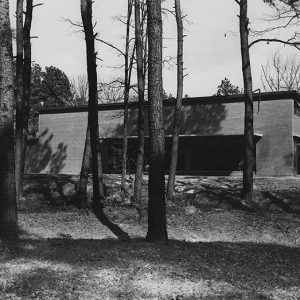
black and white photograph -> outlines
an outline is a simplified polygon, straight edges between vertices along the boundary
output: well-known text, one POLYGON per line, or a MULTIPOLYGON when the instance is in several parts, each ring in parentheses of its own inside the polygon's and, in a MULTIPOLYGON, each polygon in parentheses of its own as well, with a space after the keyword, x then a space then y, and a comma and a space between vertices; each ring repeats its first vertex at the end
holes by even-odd
POLYGON ((0 299, 133 300, 300 300, 300 0, 0 0, 0 299))

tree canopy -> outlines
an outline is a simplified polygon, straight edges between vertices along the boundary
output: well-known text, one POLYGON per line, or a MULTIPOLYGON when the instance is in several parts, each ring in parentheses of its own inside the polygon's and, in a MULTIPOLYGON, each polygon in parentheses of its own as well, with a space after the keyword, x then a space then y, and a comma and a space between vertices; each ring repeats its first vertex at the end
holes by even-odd
POLYGON ((218 86, 216 95, 219 96, 225 96, 230 95, 241 94, 241 91, 239 87, 232 84, 229 79, 225 77, 221 82, 222 83, 218 86))
POLYGON ((40 76, 39 86, 35 87, 39 94, 39 98, 43 105, 45 107, 66 106, 72 104, 72 98, 71 85, 68 77, 63 71, 56 67, 50 66, 51 67, 46 67, 44 71, 37 69, 41 72, 35 75, 40 76))
POLYGON ((71 86, 69 79, 65 73, 57 67, 51 66, 43 68, 38 64, 33 64, 32 68, 31 83, 30 111, 29 118, 29 136, 36 136, 38 124, 38 115, 37 111, 42 108, 60 107, 63 106, 73 105, 73 98, 71 86))

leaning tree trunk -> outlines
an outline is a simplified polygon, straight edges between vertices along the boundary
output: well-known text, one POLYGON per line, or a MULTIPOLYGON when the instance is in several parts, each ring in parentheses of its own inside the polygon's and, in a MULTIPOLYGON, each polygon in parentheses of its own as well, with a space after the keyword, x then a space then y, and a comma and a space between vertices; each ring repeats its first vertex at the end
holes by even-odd
POLYGON ((16 122, 15 145, 15 163, 16 171, 15 169, 16 185, 16 189, 17 201, 22 195, 22 191, 23 177, 22 170, 23 136, 23 75, 24 68, 23 53, 23 0, 17 0, 16 32, 17 45, 16 56, 16 122))
POLYGON ((25 161, 26 148, 28 132, 29 108, 30 97, 31 89, 31 39, 30 37, 32 20, 33 4, 33 0, 27 0, 26 9, 25 19, 23 32, 24 48, 24 64, 23 85, 24 83, 23 100, 23 145, 21 163, 21 172, 22 176, 24 175, 25 161))
POLYGON ((134 202, 140 205, 141 204, 142 194, 143 170, 144 160, 144 125, 145 127, 144 96, 145 83, 144 76, 143 51, 142 34, 142 27, 140 15, 141 15, 140 0, 135 0, 135 35, 136 51, 137 71, 138 93, 139 104, 138 127, 138 142, 137 149, 136 166, 134 186, 134 202))
POLYGON ((14 148, 14 114, 13 110, 14 98, 14 78, 13 65, 12 42, 12 37, 9 16, 9 0, 0 0, 0 141, 0 197, 0 238, 11 238, 16 236, 17 230, 17 207, 16 202, 15 179, 14 148))
POLYGON ((179 136, 180 125, 181 113, 182 102, 183 90, 183 28, 182 15, 180 5, 180 0, 175 0, 175 8, 177 28, 177 89, 177 94, 176 105, 174 115, 174 124, 172 140, 172 145, 170 166, 168 182, 167 189, 167 199, 171 199, 174 193, 174 188, 177 165, 178 154, 179 136))
POLYGON ((125 193, 126 187, 127 160, 128 158, 128 107, 130 87, 130 72, 131 74, 130 67, 129 51, 130 41, 130 29, 131 23, 130 25, 132 10, 132 4, 133 6, 132 0, 128 0, 127 18, 126 25, 125 59, 125 77, 124 82, 125 80, 124 93, 124 113, 123 130, 123 134, 122 157, 122 165, 121 184, 122 192, 125 193))
POLYGON ((249 34, 249 20, 247 14, 247 0, 240 0, 240 32, 241 50, 242 64, 244 87, 245 114, 244 125, 244 158, 243 181, 243 200, 248 204, 252 202, 253 194, 253 182, 254 160, 254 150, 253 127, 253 101, 252 80, 250 60, 249 49, 249 40, 248 42, 249 34))
POLYGON ((148 22, 147 26, 148 30, 149 58, 148 59, 149 64, 148 77, 149 118, 150 157, 149 170, 149 184, 148 188, 149 192, 148 217, 148 230, 146 240, 152 242, 166 242, 168 238, 167 235, 166 218, 165 191, 164 165, 165 159, 165 148, 162 93, 163 89, 162 82, 162 27, 161 4, 161 0, 147 0, 147 6, 148 22))
POLYGON ((96 217, 105 225, 121 240, 128 240, 130 239, 127 233, 123 231, 120 227, 110 221, 104 213, 102 203, 103 197, 101 196, 99 184, 98 161, 99 145, 98 110, 97 73, 96 56, 94 44, 94 37, 92 18, 92 0, 81 0, 81 13, 85 36, 86 46, 87 69, 89 94, 88 111, 88 124, 90 131, 92 163, 93 185, 93 211, 96 217))

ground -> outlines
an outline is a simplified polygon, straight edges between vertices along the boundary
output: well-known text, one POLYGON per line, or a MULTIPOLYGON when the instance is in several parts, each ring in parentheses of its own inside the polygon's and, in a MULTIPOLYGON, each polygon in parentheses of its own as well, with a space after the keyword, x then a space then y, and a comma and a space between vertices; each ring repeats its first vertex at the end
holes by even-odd
POLYGON ((168 229, 170 241, 168 245, 153 245, 144 241, 147 229, 146 207, 147 185, 145 184, 143 207, 138 210, 129 202, 131 193, 129 179, 128 200, 122 201, 118 196, 119 180, 117 176, 106 176, 105 181, 108 196, 106 200, 106 211, 112 220, 117 223, 133 238, 132 242, 120 242, 87 210, 78 210, 69 204, 74 192, 78 178, 63 176, 31 176, 25 179, 24 199, 19 203, 20 242, 16 243, 1 243, 0 248, 0 299, 266 299, 300 299, 300 179, 255 179, 255 206, 253 210, 242 205, 240 200, 241 178, 195 177, 178 177, 176 184, 176 193, 174 199, 168 203, 168 229))

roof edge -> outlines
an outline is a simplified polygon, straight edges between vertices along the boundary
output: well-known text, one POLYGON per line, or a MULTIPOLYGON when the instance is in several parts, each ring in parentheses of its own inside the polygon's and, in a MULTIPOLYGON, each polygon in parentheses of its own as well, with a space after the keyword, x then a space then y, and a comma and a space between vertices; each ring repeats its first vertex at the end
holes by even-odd
MULTIPOLYGON (((198 105, 213 104, 230 103, 234 103, 243 102, 244 94, 238 94, 240 95, 220 96, 215 96, 193 97, 184 98, 182 102, 182 106, 189 105, 198 105)), ((254 93, 254 101, 264 101, 277 100, 292 99, 300 101, 300 94, 296 91, 281 91, 275 92, 254 93)), ((51 114, 60 113, 83 112, 88 112, 88 105, 84 106, 73 106, 63 107, 43 108, 38 110, 39 114, 51 114)), ((124 103, 109 103, 107 104, 98 104, 98 110, 100 111, 124 109, 124 103)), ((175 105, 175 98, 164 99, 164 106, 171 106, 175 105)), ((133 102, 129 102, 128 107, 131 108, 138 108, 138 100, 133 102)))

